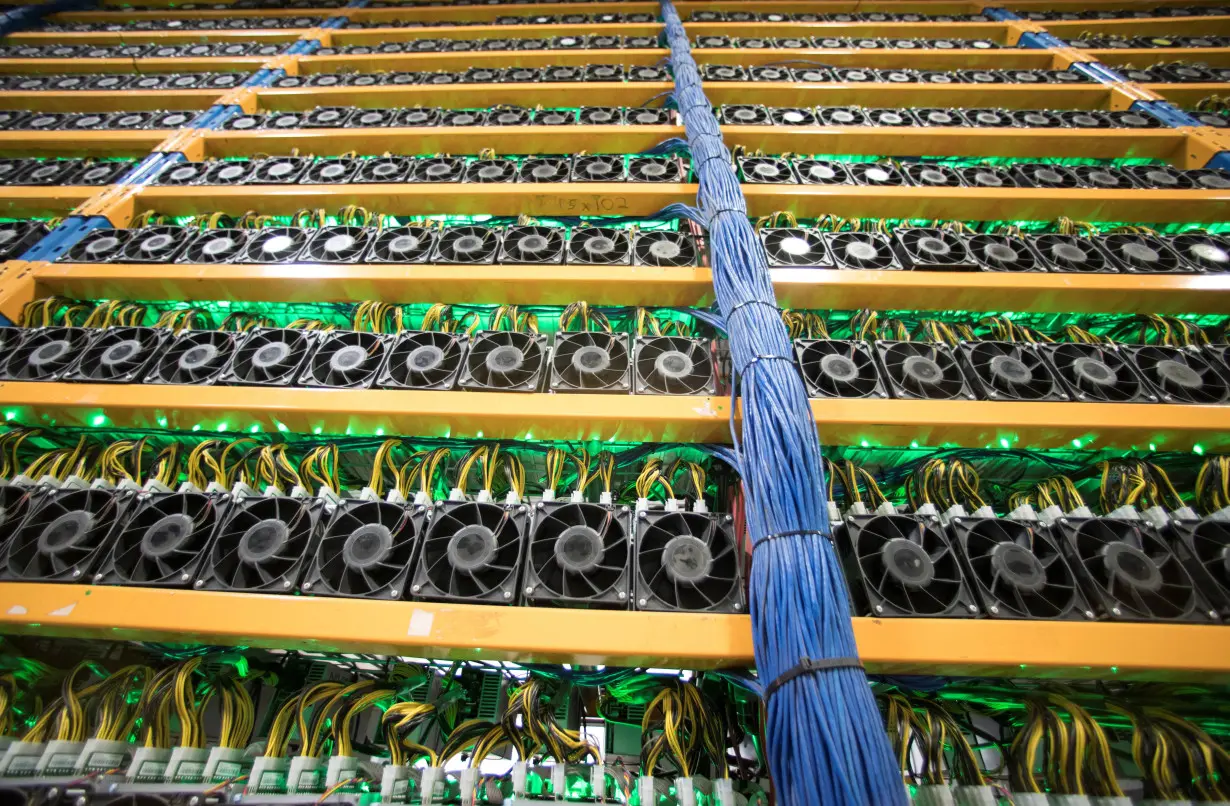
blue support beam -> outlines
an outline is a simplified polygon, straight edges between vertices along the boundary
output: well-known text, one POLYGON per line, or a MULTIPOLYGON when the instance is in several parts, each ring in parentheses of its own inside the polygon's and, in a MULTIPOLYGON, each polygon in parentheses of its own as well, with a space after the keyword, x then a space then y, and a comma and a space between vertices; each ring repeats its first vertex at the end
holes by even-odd
POLYGON ((1018 42, 1018 47, 1029 49, 1046 49, 1056 47, 1065 47, 1065 43, 1047 32, 1028 32, 1023 34, 1018 42))
POLYGON ((1136 101, 1130 107, 1132 111, 1143 112, 1157 118, 1170 127, 1175 128, 1199 126, 1200 122, 1166 101, 1136 101))
POLYGON ((30 261, 53 261, 62 255, 75 245, 90 232, 97 229, 112 228, 111 224, 105 217, 99 216, 86 217, 82 216, 70 216, 44 238, 20 256, 19 260, 30 261))
POLYGON ((1205 168, 1212 169, 1216 169, 1230 171, 1230 152, 1221 152, 1216 155, 1206 164, 1205 168))
POLYGON ((983 14, 993 20, 1002 21, 1018 20, 1023 19, 1011 11, 1003 8, 990 7, 982 9, 983 14))

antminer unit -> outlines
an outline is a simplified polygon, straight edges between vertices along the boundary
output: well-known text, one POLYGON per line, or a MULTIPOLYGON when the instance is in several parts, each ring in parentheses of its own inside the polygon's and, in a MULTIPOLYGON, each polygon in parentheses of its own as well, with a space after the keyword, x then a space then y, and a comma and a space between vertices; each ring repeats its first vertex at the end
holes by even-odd
POLYGON ((305 593, 356 598, 398 599, 403 595, 424 518, 424 507, 411 507, 379 500, 349 499, 340 503, 322 534, 300 588, 305 593))
POLYGON ((537 504, 527 547, 522 591, 527 603, 590 608, 626 608, 630 600, 632 533, 632 515, 628 508, 584 502, 542 501, 537 504))
POLYGON ((548 339, 547 334, 494 330, 476 332, 470 342, 457 383, 461 389, 484 391, 509 391, 532 392, 539 391, 546 377, 548 339))
POLYGON ((893 397, 901 399, 976 399, 976 395, 951 348, 946 345, 915 342, 876 340, 874 347, 893 397))
POLYGON ((557 332, 551 355, 549 389, 553 391, 627 393, 631 391, 631 361, 627 334, 583 331, 583 332, 557 332))
POLYGON ((1028 343, 993 341, 961 342, 957 348, 959 357, 963 360, 969 377, 982 388, 983 396, 991 400, 1035 401, 1063 401, 1069 399, 1065 389, 1052 372, 1037 345, 1028 343))
POLYGON ((661 395, 716 395, 716 376, 712 342, 708 339, 677 336, 636 336, 633 348, 634 390, 636 394, 661 395))
POLYGON ((117 525, 132 504, 134 496, 131 492, 95 488, 66 487, 49 491, 31 504, 28 515, 16 530, 5 548, 0 577, 11 581, 50 582, 80 582, 90 579, 90 574, 110 546, 117 525))
POLYGON ((962 571, 959 558, 936 516, 882 515, 848 515, 834 535, 850 591, 855 615, 882 617, 972 617, 978 615, 979 608, 962 571))
POLYGON ((584 227, 573 230, 567 246, 567 262, 571 264, 590 265, 627 265, 631 262, 632 252, 632 243, 628 231, 620 229, 595 227, 584 227))
POLYGON ((1065 384, 1074 400, 1122 403, 1143 402, 1158 402, 1158 396, 1137 369, 1129 354, 1116 345, 1069 343, 1038 345, 1038 349, 1059 378, 1065 384))
POLYGON ((397 335, 387 349, 387 360, 379 372, 376 384, 378 388, 390 388, 436 390, 453 390, 459 377, 468 345, 468 337, 464 334, 433 331, 403 331, 397 335))
POLYGON ((1230 400, 1230 385, 1225 377, 1206 356, 1190 348, 1179 348, 1160 345, 1140 345, 1122 347, 1151 386, 1157 390, 1162 402, 1184 404, 1223 404, 1230 400))
POLYGON ((322 333, 313 331, 279 328, 256 328, 248 332, 236 350, 229 364, 219 377, 218 382, 223 384, 263 386, 291 386, 319 344, 322 333))
POLYGON ((169 343, 145 377, 145 383, 181 385, 209 385, 215 383, 230 364, 235 353, 242 334, 213 330, 187 330, 182 332, 169 343))
POLYGON ((816 230, 802 228, 763 228, 759 232, 770 266, 796 266, 833 268, 834 264, 824 240, 816 230))
POLYGON ((216 530, 228 506, 227 496, 190 490, 171 493, 156 492, 140 496, 125 518, 102 564, 93 578, 94 583, 160 587, 187 587, 197 578, 200 565, 205 559, 216 530))
POLYGON ((275 495, 255 496, 234 498, 224 518, 194 585, 198 589, 258 593, 288 593, 293 590, 306 565, 309 554, 318 541, 324 514, 324 503, 318 499, 275 495))
MULTIPOLYGON (((505 230, 497 262, 501 264, 558 264, 563 262, 565 250, 565 230, 560 227, 534 226, 511 226, 505 230)), ((515 168, 510 169, 515 173, 515 168)))
POLYGON ((80 358, 64 376, 64 380, 95 383, 137 383, 144 377, 149 367, 163 351, 163 347, 171 333, 163 328, 114 326, 101 331, 81 354, 80 358))
POLYGON ((1036 255, 1027 240, 1021 238, 991 234, 979 234, 968 237, 966 246, 972 258, 986 271, 1033 272, 1046 271, 1043 265, 1036 255))
POLYGON ((799 339, 794 342, 795 356, 810 398, 885 398, 889 396, 870 344, 862 340, 799 339))
POLYGON ((149 226, 133 231, 122 248, 119 258, 121 262, 144 263, 173 263, 196 237, 196 230, 174 226, 149 226))
POLYGON ((375 333, 352 331, 333 331, 324 335, 299 376, 297 386, 332 388, 369 388, 374 384, 378 373, 384 364, 387 349, 393 337, 375 333))
POLYGON ((0 374, 1 379, 16 381, 59 381, 80 357, 100 331, 86 328, 53 326, 36 329, 25 334, 19 345, 6 356, 0 374))
POLYGON ((938 270, 945 271, 977 271, 980 267, 971 257, 962 238, 956 234, 945 230, 930 228, 903 228, 895 231, 893 237, 899 253, 905 257, 903 262, 916 271, 938 270))
POLYGON ((635 608, 644 611, 739 612, 744 609, 741 573, 742 552, 738 549, 728 516, 695 512, 647 510, 638 512, 635 522, 635 608))
POLYGON ((521 568, 524 539, 529 527, 528 507, 524 505, 504 505, 490 502, 444 501, 436 504, 423 535, 422 547, 414 572, 410 592, 415 599, 494 604, 514 604, 521 568))

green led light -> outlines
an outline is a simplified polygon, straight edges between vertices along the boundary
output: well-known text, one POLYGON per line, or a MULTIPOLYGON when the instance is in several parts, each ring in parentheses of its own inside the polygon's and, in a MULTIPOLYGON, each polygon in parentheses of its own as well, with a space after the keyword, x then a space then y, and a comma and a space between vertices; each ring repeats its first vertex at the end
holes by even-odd
POLYGON ((1080 439, 1072 439, 1071 443, 1073 447, 1078 449, 1082 447, 1082 443, 1080 439))
POLYGON ((1148 446, 1151 451, 1156 451, 1157 447, 1155 443, 1149 443, 1149 446, 1148 446))
POLYGON ((261 429, 260 424, 254 424, 249 428, 249 432, 255 434, 260 433, 261 429))
POLYGON ((318 426, 313 429, 313 433, 317 435, 322 434, 323 432, 323 427, 319 426, 318 426))
POLYGON ((864 448, 866 448, 870 447, 870 445, 869 441, 864 439, 860 441, 860 446, 864 448))
POLYGON ((159 416, 157 420, 158 425, 165 428, 168 424, 168 419, 164 416, 159 416))
POLYGON ((6 410, 4 415, 6 421, 10 421, 16 418, 17 414, 16 410, 6 410))
POLYGON ((1193 452, 1199 455, 1204 455, 1204 449, 1201 444, 1197 444, 1193 446, 1193 452))
POLYGON ((919 442, 916 440, 910 442, 910 448, 915 449, 919 448, 919 442))
POLYGON ((374 432, 376 436, 384 436, 385 432, 384 428, 380 427, 377 427, 374 432))
POLYGON ((106 418, 104 414, 99 414, 92 417, 90 421, 92 426, 99 427, 106 423, 106 418))
POLYGON ((228 422, 224 421, 217 424, 215 431, 216 430, 220 432, 224 432, 228 430, 228 422))
POLYGON ((198 423, 199 424, 194 424, 192 428, 192 431, 196 432, 201 430, 202 426, 198 423))
POLYGON ((1012 443, 1007 438, 1001 438, 999 441, 1001 448, 1008 449, 1012 443))

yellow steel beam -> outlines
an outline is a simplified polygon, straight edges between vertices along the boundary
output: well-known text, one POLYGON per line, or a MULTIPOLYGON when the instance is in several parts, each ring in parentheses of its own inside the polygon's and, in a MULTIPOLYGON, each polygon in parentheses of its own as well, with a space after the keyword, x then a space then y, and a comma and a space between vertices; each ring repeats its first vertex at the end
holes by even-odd
POLYGON ((1189 84, 1167 83, 1148 83, 1139 86, 1182 108, 1187 109, 1193 108, 1198 102, 1212 95, 1220 95, 1224 97, 1230 90, 1230 83, 1197 83, 1189 84))
POLYGON ((1047 21, 1043 23, 1046 31, 1062 39, 1075 39, 1085 33, 1131 37, 1140 36, 1187 36, 1224 35, 1230 32, 1230 16, 1159 17, 1132 19, 1095 20, 1063 20, 1047 21))
MULTIPOLYGON (((594 64, 653 65, 670 55, 666 49, 650 49, 520 50, 405 53, 384 54, 303 56, 300 60, 300 74, 401 71, 439 71, 462 72, 471 67, 505 68, 510 67, 538 67, 552 65, 587 65, 594 64)), ((444 85, 452 89, 457 85, 444 85)))
MULTIPOLYGON (((0 74, 68 74, 85 73, 96 74, 119 73, 150 73, 256 71, 268 60, 263 56, 226 57, 159 58, 137 59, 113 58, 92 59, 82 58, 60 59, 49 58, 7 59, 0 60, 0 74)), ((135 90, 131 95, 144 94, 135 90)))
POLYGON ((105 188, 86 186, 57 186, 37 187, 15 186, 0 186, 0 216, 11 218, 50 217, 63 216, 101 192, 105 192, 105 188))
POLYGON ((188 89, 183 90, 125 91, 0 91, 0 109, 20 109, 73 112, 171 110, 206 109, 221 96, 223 91, 212 89, 188 89))
MULTIPOLYGON (((1230 64, 1230 48, 1132 48, 1130 49, 1087 49, 1082 52, 1111 67, 1127 65, 1145 66, 1162 62, 1184 61, 1205 63, 1217 67, 1224 67, 1230 64)), ((1227 17, 1226 31, 1230 32, 1230 17, 1227 17)))
MULTIPOLYGON (((136 199, 137 211, 152 210, 174 216, 220 211, 235 215, 254 209, 266 214, 286 216, 306 206, 333 208, 355 203, 388 214, 470 214, 554 216, 597 215, 649 215, 674 202, 693 203, 698 189, 694 184, 628 183, 337 185, 176 187, 142 186, 136 199)), ((761 216, 783 209, 806 217, 838 212, 842 216, 976 220, 1050 220, 1062 216, 1091 221, 1178 222, 1219 222, 1230 216, 1230 193, 1225 191, 1097 190, 1065 190, 1006 188, 938 188, 744 184, 743 189, 751 216, 761 216)))
POLYGON ((44 383, 0 383, 0 408, 16 413, 21 422, 74 425, 107 423, 122 427, 165 427, 175 430, 223 427, 245 432, 255 425, 265 432, 279 431, 279 424, 294 432, 309 433, 318 429, 327 434, 404 434, 502 439, 604 440, 666 442, 729 442, 729 397, 690 397, 577 395, 381 390, 159 386, 126 386, 44 383))
POLYGON ((191 44, 202 42, 228 42, 232 41, 270 43, 295 42, 311 29, 287 28, 253 29, 213 30, 182 29, 145 31, 141 30, 106 31, 23 31, 10 34, 3 38, 4 43, 17 45, 68 44, 191 44))
MULTIPOLYGON (((171 9, 145 10, 117 9, 64 12, 51 15, 49 19, 55 22, 94 22, 107 23, 120 21, 188 19, 222 19, 236 16, 236 9, 209 9, 185 10, 171 9)), ((314 16, 326 18, 342 9, 321 10, 280 8, 282 9, 242 9, 242 17, 291 17, 314 16)))
POLYGON ((0 265, 0 313, 12 323, 20 324, 22 311, 25 303, 35 298, 35 282, 29 264, 21 261, 8 261, 0 265))
MULTIPOLYGON (((508 607, 76 585, 0 583, 0 631, 6 634, 236 645, 280 649, 536 662, 708 668, 754 664, 750 618, 742 615, 660 613, 508 607)), ((852 619, 860 658, 871 672, 984 676, 1230 682, 1230 644, 1215 625, 1136 624, 965 619, 852 619)))
MULTIPOLYGON (((963 69, 1051 69, 1056 66, 1053 54, 1047 50, 1033 49, 958 49, 950 50, 928 49, 772 49, 694 48, 691 53, 698 64, 762 65, 799 60, 846 67, 895 68, 945 71, 963 69)), ((706 85, 706 90, 715 83, 711 82, 706 85)), ((1027 85, 1033 87, 1058 85, 1027 85)))
MULTIPOLYGON (((486 266, 410 265, 383 266, 376 264, 328 265, 295 264, 266 266, 228 265, 72 264, 29 263, 34 282, 21 302, 51 294, 87 299, 123 298, 149 300, 227 300, 245 302, 348 302, 377 299, 393 302, 447 301, 456 303, 563 304, 579 299, 610 305, 706 305, 714 301, 709 268, 486 266)), ((851 271, 777 268, 770 270, 779 302, 785 307, 847 309, 880 306, 886 298, 908 300, 910 309, 989 311, 1009 307, 1015 311, 1070 313, 1223 313, 1230 305, 1230 279, 1222 275, 1081 275, 1077 274, 851 271)))
POLYGON ((741 104, 751 100, 773 106, 837 106, 856 105, 871 107, 1003 107, 1014 109, 1112 109, 1110 91, 1104 84, 1063 85, 976 84, 856 83, 728 82, 710 81, 705 84, 705 93, 713 104, 741 104))
POLYGON ((144 157, 169 135, 173 130, 114 130, 92 131, 14 131, 0 131, 0 156, 11 157, 32 157, 36 156, 61 157, 144 157))
POLYGON ((531 107, 535 106, 574 107, 592 105, 596 102, 613 106, 641 106, 657 96, 674 89, 673 82, 646 82, 592 83, 571 82, 563 83, 415 85, 383 85, 367 87, 332 87, 264 88, 256 90, 261 110, 306 110, 319 106, 338 105, 378 108, 417 106, 431 106, 449 108, 484 108, 499 104, 510 104, 531 107))

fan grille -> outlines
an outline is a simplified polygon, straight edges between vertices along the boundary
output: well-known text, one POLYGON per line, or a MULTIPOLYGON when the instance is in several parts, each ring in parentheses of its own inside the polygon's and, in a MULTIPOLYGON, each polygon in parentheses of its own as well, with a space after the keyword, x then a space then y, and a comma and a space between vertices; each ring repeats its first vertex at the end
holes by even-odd
POLYGON ((515 598, 527 518, 523 507, 506 507, 490 503, 466 502, 444 502, 439 504, 424 534, 423 546, 411 590, 415 598, 496 603, 512 603, 515 598))
POLYGON ((242 500, 231 509, 221 527, 202 572, 203 587, 211 589, 278 593, 291 591, 301 573, 307 551, 315 542, 319 529, 320 506, 318 501, 277 496, 242 500))
POLYGON ((557 333, 551 359, 551 374, 550 389, 557 391, 605 392, 628 393, 631 386, 631 363, 627 335, 601 332, 557 333))
POLYGON ((463 388, 494 391, 534 391, 538 389, 546 362, 546 335, 507 331, 481 331, 472 341, 465 359, 460 384, 463 388))
POLYGON ((203 385, 215 382, 228 365, 234 353, 236 345, 236 334, 212 331, 186 331, 174 339, 149 373, 146 383, 189 385, 203 385))
POLYGON ((806 384, 809 396, 815 398, 847 398, 888 397, 884 387, 871 350, 865 342, 829 340, 797 340, 795 344, 796 358, 806 384))
POLYGON ((350 331, 328 333, 319 346, 312 354, 300 379, 300 385, 321 386, 333 388, 365 388, 372 384, 385 359, 387 342, 385 338, 375 333, 350 331))
POLYGON ((714 394, 716 390, 713 361, 710 352, 710 342, 706 339, 698 339, 670 336, 637 336, 634 349, 635 389, 636 394, 687 395, 714 394))
POLYGON ((343 501, 324 531, 302 586, 302 591, 338 596, 394 599, 402 596, 418 539, 420 518, 408 508, 387 502, 359 501, 343 501))
POLYGON ((623 607, 627 605, 631 523, 630 513, 598 504, 544 502, 537 511, 527 551, 525 594, 530 601, 572 605, 600 605, 623 607))
POLYGON ((872 616, 945 617, 968 617, 977 614, 977 606, 973 604, 956 553, 936 523, 903 515, 881 515, 848 519, 840 545, 859 604, 872 616))
POLYGON ((92 342, 70 374, 73 379, 118 383, 138 382, 157 355, 164 341, 166 331, 143 327, 114 327, 102 331, 92 342))
POLYGON ((9 578, 53 581, 80 580, 86 577, 103 551, 108 547, 114 528, 130 502, 130 496, 97 489, 52 491, 36 503, 13 537, 7 548, 6 569, 9 578))
POLYGON ((1027 401, 1066 400, 1068 396, 1062 389, 1037 349, 1031 345, 1008 342, 981 341, 972 343, 964 342, 959 348, 973 376, 981 383, 985 395, 990 399, 1003 399, 1027 401))
POLYGON ((875 348, 888 378, 894 397, 905 398, 938 399, 975 398, 958 363, 946 345, 905 342, 875 341, 875 348))
POLYGON ((464 336, 433 331, 407 331, 400 334, 388 351, 388 359, 376 384, 381 387, 445 390, 453 388, 462 365, 462 358, 468 343, 464 336))
POLYGON ((636 572, 637 608, 641 610, 672 610, 718 612, 739 612, 742 608, 739 557, 733 535, 718 516, 685 512, 646 512, 638 517, 635 556, 636 572))
POLYGON ((194 579, 219 520, 219 507, 216 497, 198 493, 185 492, 167 495, 157 495, 142 503, 125 522, 110 553, 108 564, 98 577, 99 581, 123 584, 185 586, 194 579))
POLYGON ((1052 619, 1093 617, 1078 589, 1075 577, 1056 543, 1038 526, 1005 519, 956 519, 952 526, 958 538, 956 545, 960 549, 974 587, 978 593, 984 609, 991 617, 1008 618, 1052 619))

